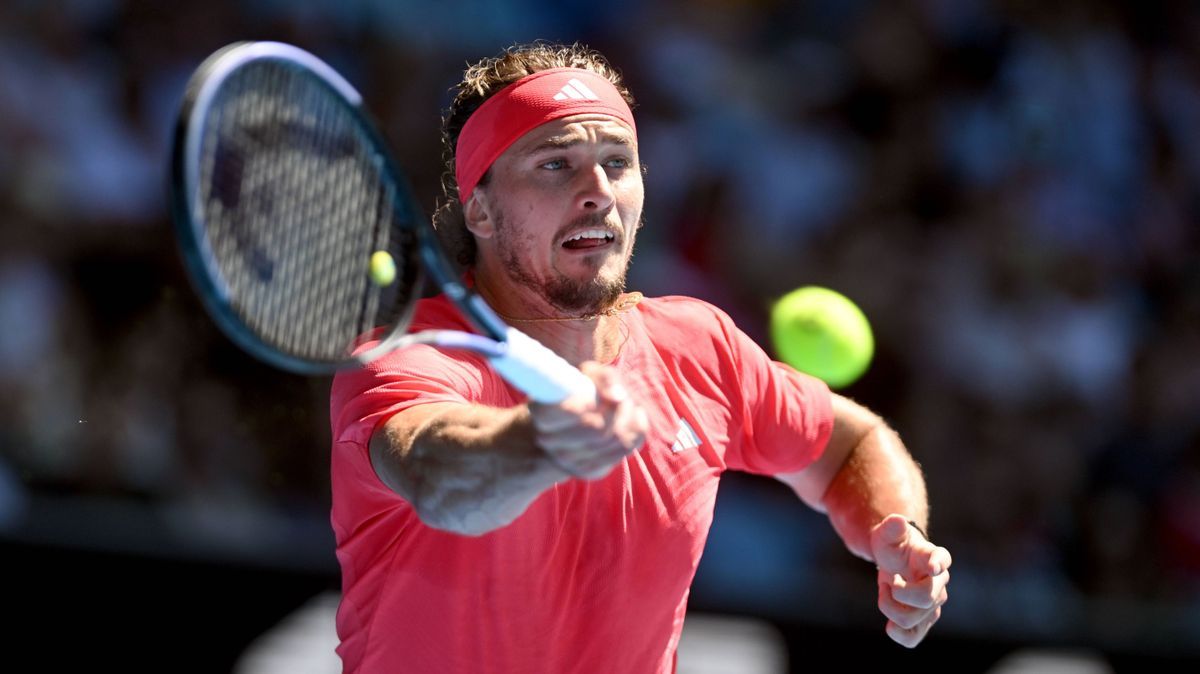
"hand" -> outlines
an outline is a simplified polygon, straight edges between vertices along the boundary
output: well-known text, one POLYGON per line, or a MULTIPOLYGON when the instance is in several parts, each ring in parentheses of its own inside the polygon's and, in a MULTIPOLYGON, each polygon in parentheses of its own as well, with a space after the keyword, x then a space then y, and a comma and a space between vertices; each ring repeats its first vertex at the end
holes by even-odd
POLYGON ((569 398, 556 405, 530 403, 529 407, 536 435, 536 442, 551 463, 568 475, 592 481, 606 476, 614 466, 643 445, 649 427, 646 412, 631 399, 615 369, 587 361, 579 368, 596 383, 595 399, 569 398))
POLYGON ((948 599, 949 568, 952 562, 949 551, 930 542, 901 515, 893 514, 885 518, 871 530, 870 541, 872 552, 878 568, 879 610, 889 619, 886 628, 887 635, 902 646, 912 648, 920 643, 934 623, 940 618, 942 606, 948 599))

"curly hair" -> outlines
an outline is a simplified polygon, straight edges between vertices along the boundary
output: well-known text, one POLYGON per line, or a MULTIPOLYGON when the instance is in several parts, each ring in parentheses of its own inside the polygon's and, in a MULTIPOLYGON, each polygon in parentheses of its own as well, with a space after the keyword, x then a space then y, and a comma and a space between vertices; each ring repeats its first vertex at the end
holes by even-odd
MULTIPOLYGON (((632 109, 635 103, 620 75, 600 53, 578 43, 569 45, 537 42, 507 48, 497 56, 489 57, 468 66, 460 83, 455 88, 457 94, 442 119, 442 134, 444 167, 442 181, 443 197, 432 219, 440 240, 453 259, 465 267, 473 266, 476 249, 475 239, 466 227, 459 198, 455 169, 458 138, 469 117, 488 99, 506 86, 536 72, 554 68, 571 67, 585 69, 605 77, 612 83, 632 109)), ((490 171, 480 179, 479 184, 486 184, 490 176, 490 171)))

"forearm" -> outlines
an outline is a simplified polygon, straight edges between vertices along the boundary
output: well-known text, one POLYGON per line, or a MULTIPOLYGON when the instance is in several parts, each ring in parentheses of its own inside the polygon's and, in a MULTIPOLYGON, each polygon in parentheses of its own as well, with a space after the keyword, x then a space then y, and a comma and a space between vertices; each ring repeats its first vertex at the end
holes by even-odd
POLYGON ((422 521, 433 527, 468 535, 478 535, 507 525, 523 513, 540 494, 567 475, 553 466, 534 442, 534 432, 526 406, 507 409, 452 404, 415 407, 395 417, 377 431, 371 445, 372 462, 383 482, 411 503, 422 521))
POLYGON ((920 469, 896 434, 882 419, 857 403, 836 394, 831 398, 835 423, 828 444, 819 459, 803 471, 778 476, 806 502, 825 513, 851 553, 876 563, 880 611, 890 619, 886 630, 892 639, 910 648, 921 641, 938 617, 945 599, 951 559, 947 549, 936 546, 904 522, 915 522, 921 529, 927 529, 928 505, 924 481, 920 469))
POLYGON ((841 468, 834 476, 823 496, 822 503, 835 529, 851 552, 865 559, 872 560, 870 532, 886 515, 894 513, 903 515, 925 529, 928 522, 928 504, 924 480, 919 467, 909 454, 897 434, 884 423, 880 421, 859 437, 841 468))

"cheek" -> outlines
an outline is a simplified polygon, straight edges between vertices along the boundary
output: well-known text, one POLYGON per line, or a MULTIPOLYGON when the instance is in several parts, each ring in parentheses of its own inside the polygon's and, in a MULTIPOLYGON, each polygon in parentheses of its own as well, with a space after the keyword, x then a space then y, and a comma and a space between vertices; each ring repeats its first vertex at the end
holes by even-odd
POLYGON ((635 237, 642 224, 642 202, 639 198, 637 201, 622 209, 621 215, 622 221, 622 225, 625 230, 630 241, 635 237))
POLYGON ((512 221, 510 220, 505 223, 505 227, 499 229, 497 236, 497 247, 509 257, 527 261, 533 257, 533 252, 543 245, 530 232, 522 230, 519 225, 515 226, 509 225, 512 221))
POLYGON ((632 181, 626 188, 621 190, 618 199, 623 218, 632 218, 635 222, 640 216, 644 202, 644 186, 640 178, 632 181))

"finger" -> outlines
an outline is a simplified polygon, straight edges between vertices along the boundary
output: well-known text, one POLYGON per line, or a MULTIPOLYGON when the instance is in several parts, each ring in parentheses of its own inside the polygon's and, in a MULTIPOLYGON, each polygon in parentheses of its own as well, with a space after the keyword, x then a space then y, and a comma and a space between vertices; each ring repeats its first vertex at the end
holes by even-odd
POLYGON ((627 389, 619 380, 613 379, 606 384, 603 388, 598 388, 599 405, 618 405, 629 400, 630 396, 627 389))
POLYGON ((583 404, 576 400, 567 400, 558 405, 539 405, 535 403, 530 403, 530 410, 535 429, 542 433, 564 432, 579 428, 595 431, 605 431, 611 426, 620 406, 630 404, 630 396, 627 390, 618 382, 603 390, 599 389, 596 399, 583 404))
POLYGON ((531 406, 531 417, 536 431, 541 435, 558 434, 567 434, 575 432, 602 434, 610 428, 618 407, 603 403, 586 409, 573 409, 558 407, 535 409, 531 406))
POLYGON ((634 428, 636 432, 636 443, 633 449, 638 450, 644 446, 649 432, 649 420, 648 415, 644 408, 640 407, 636 407, 635 415, 634 428))
POLYGON ((540 443, 544 444, 554 442, 588 446, 607 443, 616 436, 618 416, 621 412, 620 407, 608 407, 579 414, 558 416, 535 421, 535 429, 540 443))
POLYGON ((939 576, 928 576, 919 581, 905 581, 897 575, 898 582, 887 582, 892 579, 880 579, 880 585, 889 587, 891 596, 899 604, 915 608, 928 610, 945 603, 948 597, 947 582, 947 573, 939 576))
POLYGON ((933 558, 937 548, 922 537, 914 536, 909 541, 907 562, 904 569, 900 571, 907 581, 916 581, 937 575, 942 572, 933 558))
POLYGON ((926 620, 917 625, 910 628, 904 628, 892 621, 887 622, 885 630, 889 637, 897 643, 908 648, 914 648, 924 639, 933 625, 940 617, 940 607, 926 620))
POLYGON ((615 412, 613 420, 613 432, 628 453, 632 453, 640 449, 644 444, 649 425, 647 414, 643 408, 629 401, 620 405, 615 412))
POLYGON ((937 576, 948 571, 952 564, 952 557, 948 549, 940 546, 936 546, 929 558, 929 563, 930 575, 937 576))
POLYGON ((894 598, 892 592, 892 587, 885 583, 879 583, 879 588, 877 605, 881 613, 891 621, 902 628, 907 629, 915 627, 927 618, 936 607, 919 608, 901 603, 894 598))
POLYGON ((530 403, 529 408, 531 421, 535 431, 540 435, 557 433, 578 424, 580 412, 575 410, 566 409, 562 407, 530 403))
POLYGON ((545 449, 553 448, 576 451, 594 451, 620 446, 626 454, 632 453, 643 446, 649 426, 648 416, 643 409, 629 400, 617 406, 600 412, 583 414, 571 420, 555 419, 543 424, 535 423, 538 444, 545 449))
POLYGON ((548 451, 544 453, 546 459, 555 467, 569 476, 584 479, 594 479, 597 471, 605 468, 605 474, 616 462, 598 462, 595 457, 572 454, 563 454, 548 451))
POLYGON ((598 398, 613 403, 626 399, 628 395, 616 370, 593 361, 588 361, 580 364, 580 370, 586 375, 592 379, 595 385, 598 398))
POLYGON ((612 375, 613 370, 594 360, 587 360, 580 363, 579 370, 594 381, 598 388, 612 375))
POLYGON ((622 451, 610 451, 603 454, 557 456, 553 454, 547 454, 556 465, 576 477, 589 480, 596 479, 606 476, 624 459, 625 455, 622 451))
POLYGON ((923 538, 914 536, 910 539, 909 560, 907 571, 900 572, 909 580, 917 580, 932 576, 938 576, 947 572, 952 561, 949 551, 942 547, 934 545, 923 538))
POLYGON ((539 446, 544 453, 552 454, 561 461, 578 464, 592 460, 607 461, 615 461, 625 458, 630 452, 626 444, 613 435, 591 437, 575 433, 560 434, 539 439, 539 446))

